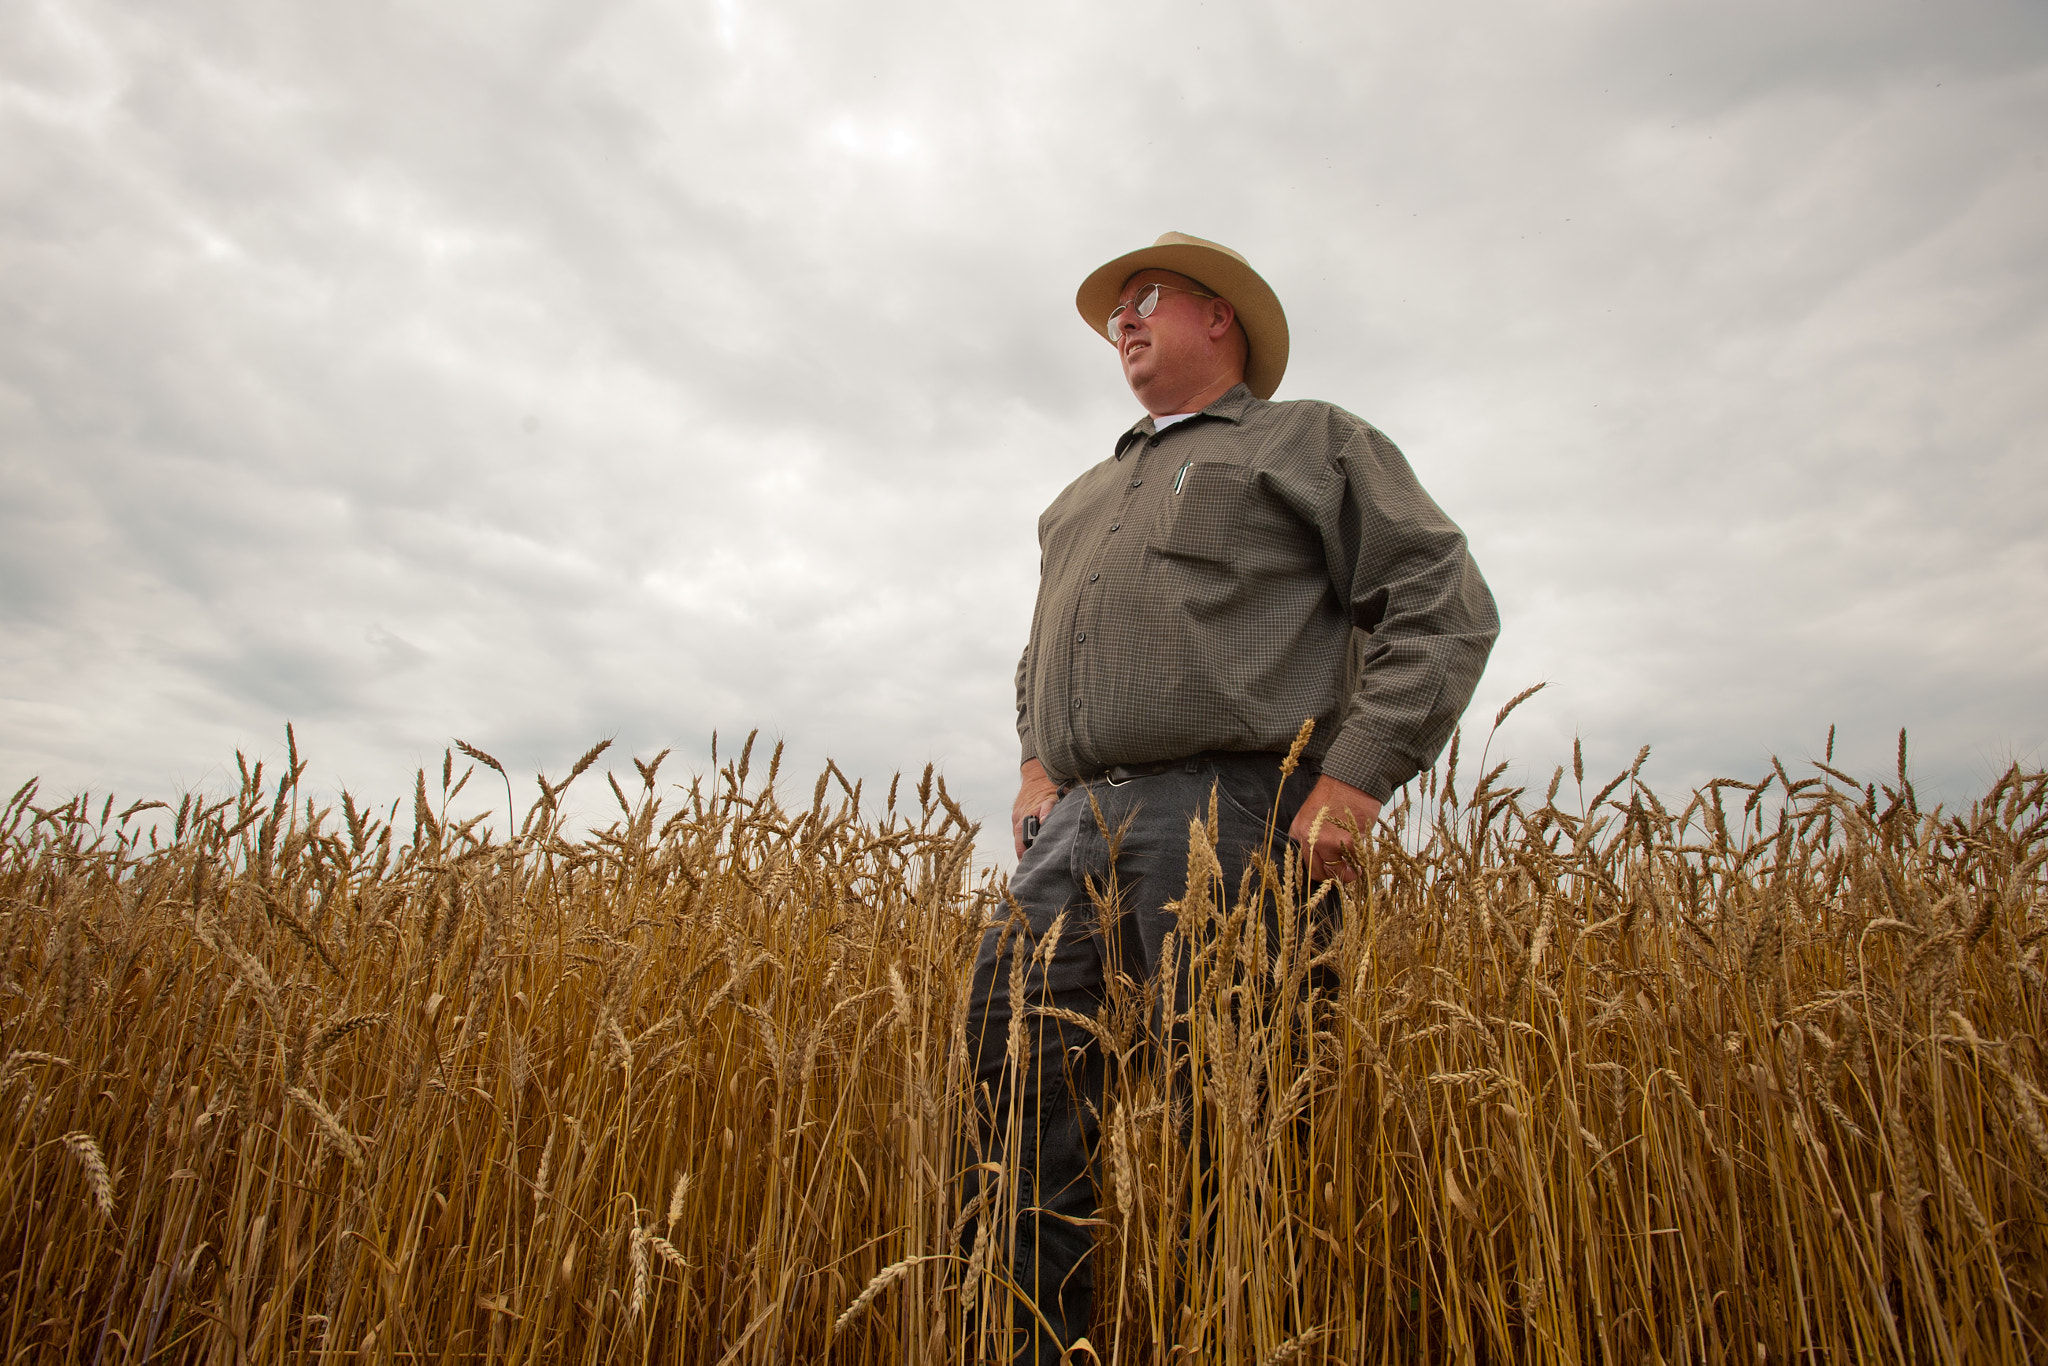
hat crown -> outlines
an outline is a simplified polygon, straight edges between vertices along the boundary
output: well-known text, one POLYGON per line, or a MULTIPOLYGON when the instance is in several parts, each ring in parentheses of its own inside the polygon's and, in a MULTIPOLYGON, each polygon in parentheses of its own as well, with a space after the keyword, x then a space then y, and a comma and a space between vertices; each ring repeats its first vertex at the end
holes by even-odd
POLYGON ((1154 243, 1154 247, 1160 247, 1180 245, 1201 248, 1221 253, 1248 267, 1250 263, 1241 254, 1219 243, 1188 234, 1170 231, 1162 234, 1154 243))

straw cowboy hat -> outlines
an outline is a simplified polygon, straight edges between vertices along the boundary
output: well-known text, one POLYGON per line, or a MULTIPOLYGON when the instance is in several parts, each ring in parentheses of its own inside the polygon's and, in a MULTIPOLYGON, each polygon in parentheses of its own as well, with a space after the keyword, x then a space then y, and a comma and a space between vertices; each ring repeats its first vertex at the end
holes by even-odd
POLYGON ((1168 231, 1151 246, 1115 258, 1092 272, 1082 283, 1076 297, 1077 310, 1099 337, 1105 334, 1108 315, 1117 304, 1124 282, 1144 269, 1167 269, 1191 278, 1231 303, 1250 343, 1244 381, 1256 396, 1269 399, 1280 383, 1289 357, 1289 333, 1283 309, 1273 290, 1238 253, 1213 241, 1168 231))

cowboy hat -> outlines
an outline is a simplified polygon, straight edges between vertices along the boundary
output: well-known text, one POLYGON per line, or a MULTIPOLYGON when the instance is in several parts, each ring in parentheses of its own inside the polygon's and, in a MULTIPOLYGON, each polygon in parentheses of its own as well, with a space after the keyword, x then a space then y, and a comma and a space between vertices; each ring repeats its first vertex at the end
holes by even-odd
POLYGON ((1256 396, 1269 399, 1280 383, 1289 356, 1289 333, 1283 309, 1273 290, 1237 252, 1212 241, 1168 231, 1151 246, 1115 258, 1092 272, 1082 283, 1076 297, 1077 310, 1098 336, 1105 335, 1108 316, 1118 303, 1123 284, 1142 269, 1162 269, 1188 276, 1231 303, 1250 343, 1244 381, 1256 396))

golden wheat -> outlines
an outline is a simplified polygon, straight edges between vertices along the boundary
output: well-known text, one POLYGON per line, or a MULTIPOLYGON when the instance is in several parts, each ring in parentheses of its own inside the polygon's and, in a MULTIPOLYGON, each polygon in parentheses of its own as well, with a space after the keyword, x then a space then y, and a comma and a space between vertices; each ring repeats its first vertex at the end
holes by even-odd
MULTIPOLYGON (((344 798, 339 815, 305 798, 295 736, 280 776, 244 763, 236 794, 168 803, 38 802, 27 784, 0 815, 0 1336, 12 1361, 414 1360, 942 1363, 990 1355, 1013 1281, 1000 1257, 1018 1178, 977 1146, 965 1053, 966 971, 985 924, 1007 914, 1000 880, 972 873, 973 826, 930 769, 907 809, 862 810, 862 785, 829 765, 804 805, 749 783, 753 745, 700 781, 663 788, 660 755, 609 781, 620 819, 571 839, 563 794, 604 755, 597 745, 523 811, 464 815, 454 754, 415 781, 408 828, 344 798)), ((1373 832, 1355 884, 1308 889, 1283 847, 1242 888, 1218 886, 1211 819, 1193 822, 1187 893, 1159 982, 1117 981, 1099 1017, 1069 1017, 1119 1062, 1104 1111, 1096 1318, 1079 1358, 1108 1361, 2023 1361, 2048 1356, 2048 1071, 2042 1059, 2048 776, 2011 771, 1966 811, 1923 810, 1907 776, 1862 786, 1829 765, 1704 786, 1675 812, 1639 782, 1644 757, 1586 797, 1579 748, 1536 803, 1495 765, 1461 796, 1455 745, 1373 832), (1304 911, 1268 921, 1260 894, 1304 911)), ((1035 944, 1011 925, 1013 998, 1023 1003, 1035 944)), ((1054 932, 1114 908, 1113 885, 1054 932)))

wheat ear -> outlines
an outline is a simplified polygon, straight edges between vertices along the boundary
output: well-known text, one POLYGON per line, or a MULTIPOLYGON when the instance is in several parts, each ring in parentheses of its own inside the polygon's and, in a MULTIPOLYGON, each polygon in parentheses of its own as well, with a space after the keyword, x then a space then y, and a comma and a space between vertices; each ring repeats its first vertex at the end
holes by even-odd
POLYGON ((113 1204, 114 1184, 101 1150, 93 1136, 85 1131, 75 1131, 64 1134, 62 1140, 77 1158, 83 1167, 94 1204, 110 1222, 113 1218, 113 1204))

